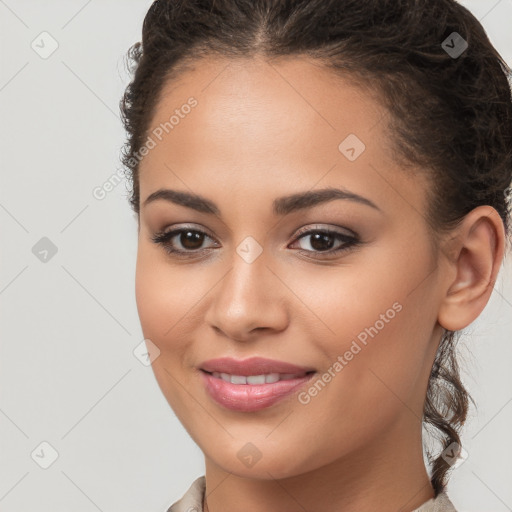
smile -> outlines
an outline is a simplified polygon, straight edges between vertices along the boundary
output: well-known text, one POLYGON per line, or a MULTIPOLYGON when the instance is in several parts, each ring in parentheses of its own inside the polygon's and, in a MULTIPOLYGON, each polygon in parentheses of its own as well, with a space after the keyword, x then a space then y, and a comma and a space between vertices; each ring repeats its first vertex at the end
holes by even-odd
POLYGON ((267 374, 243 376, 244 375, 235 375, 219 372, 211 372, 212 376, 237 385, 242 384, 249 384, 254 385, 269 384, 284 380, 289 380, 304 377, 305 373, 297 374, 287 374, 271 373, 267 374))
POLYGON ((226 409, 241 412, 254 412, 271 406, 298 391, 315 375, 315 371, 298 374, 284 374, 274 373, 243 376, 217 372, 209 372, 202 370, 200 374, 207 393, 214 402, 226 409))

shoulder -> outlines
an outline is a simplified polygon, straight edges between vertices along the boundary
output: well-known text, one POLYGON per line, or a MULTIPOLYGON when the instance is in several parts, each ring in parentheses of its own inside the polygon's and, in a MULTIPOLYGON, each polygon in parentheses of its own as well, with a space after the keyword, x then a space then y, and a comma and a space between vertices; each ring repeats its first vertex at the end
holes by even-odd
POLYGON ((203 502, 205 490, 206 489, 205 474, 195 479, 182 497, 168 508, 167 512, 203 512, 203 502))
POLYGON ((430 499, 412 512, 457 512, 453 504, 447 495, 446 491, 443 491, 435 498, 430 499))

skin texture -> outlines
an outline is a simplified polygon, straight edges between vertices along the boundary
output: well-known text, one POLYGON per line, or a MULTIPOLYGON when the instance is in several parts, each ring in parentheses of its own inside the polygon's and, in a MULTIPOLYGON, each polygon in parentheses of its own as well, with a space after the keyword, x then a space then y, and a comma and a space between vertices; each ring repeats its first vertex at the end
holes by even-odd
MULTIPOLYGON (((136 278, 136 300, 143 333, 161 352, 152 365, 160 388, 180 421, 205 455, 207 508, 210 512, 317 511, 410 511, 434 496, 422 457, 421 418, 430 370, 444 329, 461 330, 478 316, 488 301, 503 256, 504 232, 498 213, 489 206, 474 209, 452 233, 433 244, 426 218, 428 182, 397 167, 388 148, 385 111, 372 96, 311 61, 294 57, 271 63, 260 58, 231 61, 209 57, 165 87, 149 130, 164 122, 192 96, 199 102, 142 160, 140 168, 141 203, 136 278), (242 359, 257 355, 315 368, 320 377, 367 327, 373 326, 397 302, 402 308, 361 349, 308 404, 299 403, 296 393, 259 412, 233 412, 215 403, 206 392, 198 368, 206 359, 227 356, 242 359), (380 210, 350 200, 335 200, 281 217, 272 214, 272 201, 277 197, 331 186, 345 189, 371 200, 380 210), (150 239, 155 233, 184 226, 208 233, 192 258, 176 258, 150 239), (304 227, 357 233, 362 244, 329 257, 314 247, 311 235, 298 238, 297 231, 304 227), (161 199, 143 206, 146 197, 162 187, 205 195, 219 207, 220 215, 205 214, 161 199), (355 134, 367 147, 355 161, 348 160, 337 147, 350 134, 355 134), (250 265, 235 250, 250 235, 264 250, 250 265), (250 468, 236 454, 250 441, 262 455, 250 468)), ((193 245, 184 246, 179 236, 173 238, 176 248, 193 252, 193 245)), ((344 243, 334 238, 335 249, 344 243)))

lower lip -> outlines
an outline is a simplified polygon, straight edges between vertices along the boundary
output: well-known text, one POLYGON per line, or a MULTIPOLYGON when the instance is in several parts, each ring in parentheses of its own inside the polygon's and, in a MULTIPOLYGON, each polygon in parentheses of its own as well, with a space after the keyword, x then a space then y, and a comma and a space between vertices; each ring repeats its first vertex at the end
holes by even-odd
POLYGON ((260 410, 270 406, 294 392, 313 377, 314 373, 308 374, 304 377, 280 381, 273 383, 256 385, 246 384, 233 384, 225 381, 201 370, 202 377, 206 386, 207 391, 216 402, 228 409, 243 412, 250 412, 260 410))

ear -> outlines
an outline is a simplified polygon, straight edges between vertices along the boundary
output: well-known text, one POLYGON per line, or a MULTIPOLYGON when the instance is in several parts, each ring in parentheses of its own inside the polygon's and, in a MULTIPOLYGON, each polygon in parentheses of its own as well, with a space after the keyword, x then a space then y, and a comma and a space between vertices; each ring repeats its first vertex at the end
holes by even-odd
POLYGON ((467 214, 461 223, 456 229, 455 237, 450 240, 449 257, 446 258, 447 264, 447 286, 441 301, 438 317, 438 323, 447 330, 454 331, 465 328, 478 317, 486 305, 492 292, 504 256, 505 234, 503 222, 497 211, 489 206, 479 206, 467 214))

